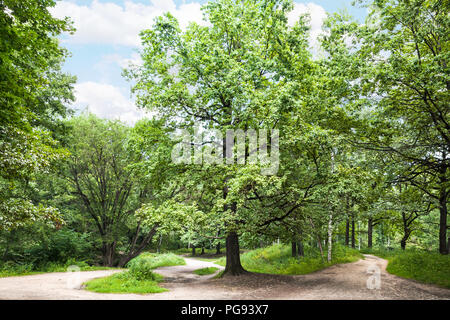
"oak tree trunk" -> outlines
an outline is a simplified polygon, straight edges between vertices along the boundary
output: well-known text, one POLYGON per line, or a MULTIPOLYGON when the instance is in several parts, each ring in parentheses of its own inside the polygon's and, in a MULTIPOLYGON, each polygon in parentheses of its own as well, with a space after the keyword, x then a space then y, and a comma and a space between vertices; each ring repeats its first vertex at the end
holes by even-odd
POLYGON ((114 263, 115 253, 115 246, 116 246, 115 242, 111 243, 104 243, 102 247, 103 263, 103 265, 108 267, 112 267, 114 263))
MULTIPOLYGON (((447 208, 447 191, 445 186, 442 186, 441 188, 439 200, 440 212, 440 217, 439 240, 439 252, 442 254, 448 254, 450 249, 447 244, 448 239, 447 238, 447 217, 448 213, 447 208)), ((445 183, 446 179, 441 177, 441 183, 443 179, 445 183)))
POLYGON ((238 236, 236 232, 229 232, 226 238, 226 265, 223 275, 231 275, 235 276, 240 275, 247 273, 247 271, 242 267, 240 259, 240 253, 238 236))
POLYGON ((405 250, 406 246, 406 241, 408 240, 404 237, 406 236, 404 236, 401 241, 401 249, 404 250, 405 250))

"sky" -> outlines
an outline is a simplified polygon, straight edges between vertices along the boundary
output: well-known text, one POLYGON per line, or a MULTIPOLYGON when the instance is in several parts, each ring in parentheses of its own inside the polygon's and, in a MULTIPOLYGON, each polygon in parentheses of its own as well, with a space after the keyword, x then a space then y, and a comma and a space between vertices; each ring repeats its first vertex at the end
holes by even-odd
MULTIPOLYGON (((202 23, 201 5, 207 0, 63 0, 57 2, 56 6, 50 10, 55 17, 62 18, 66 16, 71 18, 77 30, 74 35, 61 35, 61 44, 71 52, 71 56, 66 61, 63 68, 64 71, 77 76, 77 82, 74 87, 76 100, 73 106, 78 111, 87 109, 101 118, 119 119, 131 125, 141 118, 146 116, 145 112, 136 108, 131 95, 131 85, 122 76, 122 70, 131 63, 136 64, 140 63, 139 51, 140 47, 139 34, 141 30, 150 28, 155 17, 170 11, 178 20, 182 29, 191 21, 202 23)), ((311 16, 311 45, 314 46, 315 39, 320 32, 323 21, 326 17, 326 12, 332 13, 341 10, 345 10, 362 23, 368 11, 364 8, 353 7, 350 0, 320 0, 308 1, 294 0, 295 6, 289 17, 289 21, 295 21, 300 14, 309 12, 311 16)))

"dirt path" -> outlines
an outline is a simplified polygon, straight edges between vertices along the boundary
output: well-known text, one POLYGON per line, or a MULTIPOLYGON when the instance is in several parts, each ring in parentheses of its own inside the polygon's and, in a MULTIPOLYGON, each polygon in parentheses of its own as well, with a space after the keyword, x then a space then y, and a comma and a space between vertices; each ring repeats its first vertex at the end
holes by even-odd
MULTIPOLYGON (((365 259, 354 263, 338 265, 311 274, 299 276, 283 276, 259 274, 250 274, 238 277, 228 277, 224 279, 212 279, 213 276, 199 276, 192 273, 195 269, 214 266, 219 267, 210 262, 202 261, 190 258, 185 258, 187 265, 179 266, 158 268, 157 272, 166 277, 166 281, 162 285, 170 290, 167 292, 147 295, 125 294, 100 294, 82 290, 80 284, 90 279, 106 276, 121 270, 81 272, 80 277, 70 289, 67 285, 67 279, 74 275, 65 273, 54 273, 20 277, 0 278, 0 299, 102 299, 106 300, 115 299, 148 299, 152 300, 165 299, 189 299, 197 300, 220 299, 369 299, 450 299, 450 290, 420 283, 388 274, 385 270, 388 261, 367 254, 365 259), (367 282, 370 277, 376 277, 379 271, 379 289, 368 289, 367 282)), ((376 287, 377 281, 368 283, 376 287)))

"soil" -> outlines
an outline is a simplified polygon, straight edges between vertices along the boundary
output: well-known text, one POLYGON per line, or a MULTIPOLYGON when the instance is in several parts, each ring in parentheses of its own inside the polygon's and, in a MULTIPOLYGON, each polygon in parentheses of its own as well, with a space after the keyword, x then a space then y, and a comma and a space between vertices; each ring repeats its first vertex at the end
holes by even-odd
POLYGON ((192 258, 185 258, 186 266, 160 267, 155 271, 164 276, 166 280, 160 285, 170 290, 167 292, 143 295, 133 294, 105 294, 90 292, 83 289, 83 283, 91 279, 107 276, 123 270, 92 271, 76 273, 52 273, 18 277, 0 278, 0 299, 12 299, 29 300, 34 299, 57 300, 89 299, 106 300, 115 300, 119 299, 138 300, 180 299, 187 300, 206 300, 211 299, 224 300, 231 299, 242 300, 249 299, 318 300, 350 299, 365 300, 379 299, 424 300, 444 299, 450 301, 450 290, 432 285, 423 284, 415 281, 401 278, 386 272, 387 261, 371 255, 365 255, 365 259, 352 263, 336 265, 320 271, 305 275, 291 276, 260 274, 250 273, 236 277, 228 276, 216 279, 214 275, 200 276, 193 273, 196 269, 214 266, 223 269, 211 262, 203 261, 192 258), (377 282, 370 280, 376 278, 379 273, 379 288, 377 282))

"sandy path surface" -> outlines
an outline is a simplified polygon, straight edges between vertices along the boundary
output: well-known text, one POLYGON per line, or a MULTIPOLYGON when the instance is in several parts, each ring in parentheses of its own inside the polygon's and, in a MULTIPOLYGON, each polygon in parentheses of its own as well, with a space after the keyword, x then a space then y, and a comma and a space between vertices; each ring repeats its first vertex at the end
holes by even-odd
POLYGON ((385 270, 387 264, 386 260, 370 255, 365 255, 365 259, 353 263, 337 265, 311 274, 298 276, 286 276, 259 274, 252 274, 236 277, 228 277, 220 279, 213 279, 214 275, 206 276, 199 276, 192 273, 195 269, 214 266, 222 268, 210 262, 202 261, 190 258, 185 258, 187 264, 183 266, 166 267, 158 268, 156 272, 165 276, 165 282, 161 285, 170 290, 168 292, 144 295, 130 294, 103 294, 90 292, 82 289, 81 283, 94 278, 102 277, 121 271, 116 270, 81 272, 78 279, 68 282, 68 278, 73 280, 74 274, 62 273, 53 273, 20 277, 0 278, 0 299, 101 299, 105 300, 118 299, 142 300, 175 299, 199 300, 218 299, 368 299, 450 299, 450 290, 420 283, 388 274, 385 270), (372 285, 373 289, 368 289, 368 281, 372 285))

